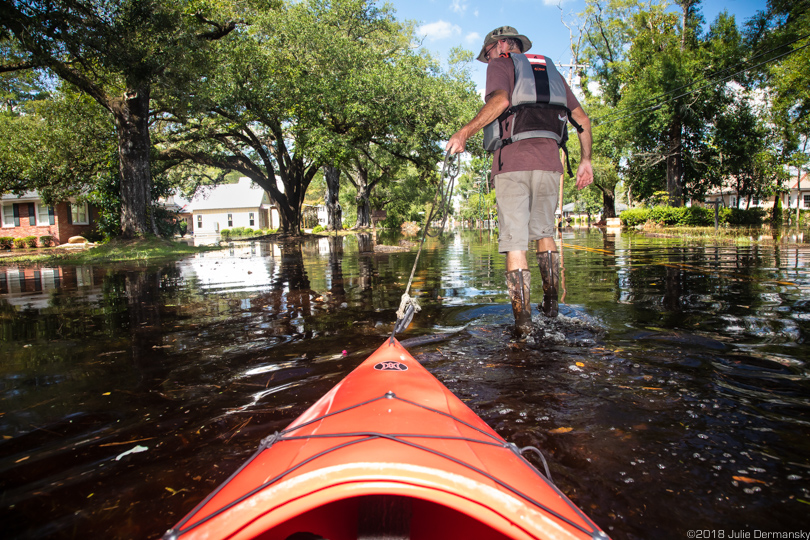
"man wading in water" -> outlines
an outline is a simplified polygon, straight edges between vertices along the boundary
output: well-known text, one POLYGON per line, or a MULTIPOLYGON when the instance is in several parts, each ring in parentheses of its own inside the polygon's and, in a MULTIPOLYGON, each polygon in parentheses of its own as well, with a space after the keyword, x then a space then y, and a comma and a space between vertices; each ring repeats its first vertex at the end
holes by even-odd
POLYGON ((487 64, 485 104, 473 119, 452 136, 446 146, 448 152, 459 153, 465 150, 467 140, 481 129, 485 129, 485 149, 494 152, 492 167, 499 218, 499 251, 506 254, 506 279, 515 318, 515 332, 518 338, 526 337, 532 332, 530 293, 530 274, 527 257, 528 243, 536 240, 537 258, 543 282, 544 300, 539 308, 546 317, 557 317, 558 310, 559 254, 553 237, 560 176, 564 172, 559 149, 565 145, 569 120, 577 128, 581 149, 581 158, 576 177, 576 188, 581 189, 593 182, 591 159, 592 139, 589 119, 568 85, 547 57, 537 55, 525 56, 532 42, 512 27, 503 26, 488 33, 477 59, 487 64))

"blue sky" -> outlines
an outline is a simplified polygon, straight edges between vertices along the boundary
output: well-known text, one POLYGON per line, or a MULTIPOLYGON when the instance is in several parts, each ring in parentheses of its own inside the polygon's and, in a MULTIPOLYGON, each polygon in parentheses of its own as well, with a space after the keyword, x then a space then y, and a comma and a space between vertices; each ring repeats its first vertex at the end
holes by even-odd
MULTIPOLYGON (((423 46, 445 62, 451 47, 461 46, 477 54, 487 33, 497 27, 507 25, 512 26, 532 40, 533 46, 530 52, 549 56, 557 65, 571 62, 569 31, 561 20, 566 22, 575 33, 580 20, 576 15, 584 10, 585 0, 505 0, 485 2, 481 0, 387 0, 395 9, 399 19, 413 20, 417 22, 423 46)), ((703 0, 700 7, 706 22, 712 22, 721 11, 726 10, 735 15, 738 27, 757 12, 766 8, 766 0, 703 0)), ((485 65, 474 61, 473 79, 481 92, 485 83, 485 65)))

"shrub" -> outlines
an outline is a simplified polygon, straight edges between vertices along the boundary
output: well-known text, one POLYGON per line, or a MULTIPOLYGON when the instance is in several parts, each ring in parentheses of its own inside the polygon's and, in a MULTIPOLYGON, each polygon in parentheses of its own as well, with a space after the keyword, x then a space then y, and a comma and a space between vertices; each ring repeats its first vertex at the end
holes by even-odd
POLYGON ((679 225, 688 226, 713 226, 714 222, 714 208, 694 206, 692 207, 684 208, 681 217, 679 221, 679 225))
POLYGON ((23 238, 23 241, 24 239, 26 245, 31 248, 36 248, 38 245, 38 241, 37 237, 33 236, 28 236, 23 238))
POLYGON ((13 240, 15 240, 11 237, 0 237, 0 249, 11 249, 13 245, 13 240))
POLYGON ((25 248, 26 244, 25 239, 23 238, 14 238, 13 241, 14 247, 20 249, 25 248))
POLYGON ((721 220, 725 223, 732 225, 739 225, 750 226, 761 225, 766 215, 766 210, 759 208, 754 208, 746 210, 734 208, 725 208, 721 210, 721 220))
POLYGON ((48 247, 52 245, 54 242, 54 240, 53 236, 47 235, 40 237, 40 245, 44 247, 48 247))
POLYGON ((219 232, 221 236, 224 241, 229 241, 231 237, 232 233, 232 229, 223 229, 219 232))
POLYGON ((319 233, 325 230, 323 226, 319 224, 311 231, 314 233, 319 233))
POLYGON ((624 211, 620 213, 619 217, 623 225, 627 227, 635 227, 644 224, 649 218, 650 214, 650 210, 646 208, 632 208, 624 211))
MULTIPOLYGON (((650 222, 665 226, 714 226, 714 209, 707 207, 677 207, 659 206, 651 209, 643 208, 629 209, 623 212, 619 216, 624 226, 634 227, 650 222)), ((733 208, 721 208, 719 212, 719 222, 731 225, 737 225, 752 226, 761 225, 766 216, 766 211, 760 208, 745 210, 733 208)))

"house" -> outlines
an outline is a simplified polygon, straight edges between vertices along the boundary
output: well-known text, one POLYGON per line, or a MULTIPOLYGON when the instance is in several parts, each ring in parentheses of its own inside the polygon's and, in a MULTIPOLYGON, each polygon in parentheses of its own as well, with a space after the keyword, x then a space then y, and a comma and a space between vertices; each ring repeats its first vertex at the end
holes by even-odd
MULTIPOLYGON (((749 208, 762 208, 768 210, 772 209, 774 205, 774 197, 761 198, 755 196, 748 198, 740 198, 730 182, 726 182, 720 189, 715 189, 707 193, 705 202, 710 204, 719 201, 721 206, 744 209, 749 208)), ((789 191, 782 195, 782 207, 796 209, 798 200, 799 208, 803 210, 810 210, 810 180, 806 171, 798 182, 795 175, 791 176, 788 185, 789 191)))
POLYGON ((219 235, 223 229, 230 229, 238 227, 256 229, 276 229, 280 227, 280 219, 278 209, 265 191, 246 177, 241 177, 237 184, 224 184, 205 189, 199 193, 187 203, 181 213, 188 221, 188 232, 198 236, 219 235))
POLYGON ((784 205, 790 208, 797 208, 797 199, 798 201, 799 209, 810 210, 810 180, 806 171, 798 181, 795 176, 791 179, 790 186, 790 191, 788 195, 788 198, 784 205))
POLYGON ((0 237, 24 238, 31 236, 39 238, 46 236, 52 237, 54 243, 62 244, 67 243, 69 238, 75 236, 87 236, 93 231, 98 220, 98 211, 94 206, 84 202, 62 202, 52 206, 44 204, 36 192, 30 191, 18 196, 10 194, 0 196, 0 237))

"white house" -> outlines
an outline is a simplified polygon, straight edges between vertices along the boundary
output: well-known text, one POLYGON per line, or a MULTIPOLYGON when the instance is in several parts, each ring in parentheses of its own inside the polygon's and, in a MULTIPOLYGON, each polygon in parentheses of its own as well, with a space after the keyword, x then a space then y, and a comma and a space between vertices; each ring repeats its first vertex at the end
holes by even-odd
POLYGON ((278 209, 265 191, 246 177, 241 177, 238 183, 219 185, 199 192, 188 204, 184 213, 189 221, 189 229, 195 236, 206 235, 219 235, 221 230, 239 227, 257 229, 276 229, 280 227, 280 221, 278 209))
MULTIPOLYGON (((762 198, 754 196, 749 199, 744 197, 740 199, 736 191, 729 183, 725 183, 721 189, 715 189, 706 194, 706 203, 712 203, 719 200, 722 206, 734 208, 755 208, 772 209, 774 205, 774 200, 773 196, 762 198)), ((797 201, 801 210, 810 210, 810 180, 806 171, 798 182, 794 174, 788 184, 790 190, 781 197, 783 208, 797 209, 797 201)))

